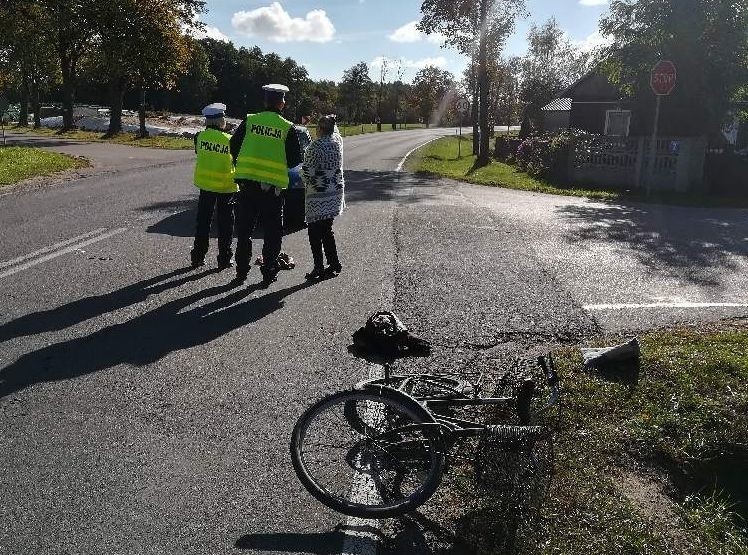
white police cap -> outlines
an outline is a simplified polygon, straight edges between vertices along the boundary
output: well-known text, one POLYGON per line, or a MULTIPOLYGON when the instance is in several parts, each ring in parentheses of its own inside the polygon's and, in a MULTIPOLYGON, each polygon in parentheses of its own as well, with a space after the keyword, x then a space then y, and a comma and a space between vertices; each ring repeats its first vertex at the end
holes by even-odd
POLYGON ((262 87, 263 90, 267 92, 282 93, 287 93, 291 90, 287 86, 280 84, 269 84, 262 87))
POLYGON ((209 118, 216 118, 225 116, 225 113, 227 108, 225 104, 219 103, 213 103, 203 108, 202 115, 209 118))

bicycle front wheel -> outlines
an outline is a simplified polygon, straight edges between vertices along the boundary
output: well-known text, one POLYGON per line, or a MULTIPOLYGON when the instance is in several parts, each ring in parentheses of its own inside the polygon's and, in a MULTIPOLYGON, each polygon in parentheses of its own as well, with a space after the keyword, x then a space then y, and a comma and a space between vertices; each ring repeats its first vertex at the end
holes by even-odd
POLYGON ((445 462, 442 431, 431 415, 421 405, 397 392, 382 389, 378 391, 352 391, 333 394, 312 405, 299 419, 293 431, 291 442, 291 457, 295 472, 306 489, 320 502, 345 515, 362 518, 388 518, 412 511, 429 499, 439 485, 445 462), (350 422, 351 411, 355 411, 357 422, 350 422))

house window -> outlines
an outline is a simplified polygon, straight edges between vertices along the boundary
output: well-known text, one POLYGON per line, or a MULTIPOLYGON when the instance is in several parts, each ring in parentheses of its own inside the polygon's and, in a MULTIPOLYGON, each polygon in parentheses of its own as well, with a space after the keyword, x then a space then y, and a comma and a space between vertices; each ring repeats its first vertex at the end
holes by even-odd
POLYGON ((629 131, 631 116, 631 110, 608 110, 606 113, 605 135, 612 136, 621 136, 626 137, 629 135, 629 131))

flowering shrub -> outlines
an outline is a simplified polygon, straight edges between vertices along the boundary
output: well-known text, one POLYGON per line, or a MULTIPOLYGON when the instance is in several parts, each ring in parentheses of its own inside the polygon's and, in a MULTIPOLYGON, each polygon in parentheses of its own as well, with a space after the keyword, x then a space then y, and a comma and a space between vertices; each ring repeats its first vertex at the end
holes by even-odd
POLYGON ((534 135, 527 138, 521 143, 517 149, 514 161, 517 168, 535 177, 558 180, 562 181, 567 179, 568 175, 569 158, 572 144, 574 140, 591 134, 586 132, 573 129, 567 129, 551 134, 534 135))

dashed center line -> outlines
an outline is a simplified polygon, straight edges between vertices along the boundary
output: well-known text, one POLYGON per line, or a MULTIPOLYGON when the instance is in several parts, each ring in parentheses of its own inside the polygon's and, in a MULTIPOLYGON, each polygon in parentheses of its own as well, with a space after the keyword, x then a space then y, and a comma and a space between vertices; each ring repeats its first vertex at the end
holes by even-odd
POLYGON ((0 262, 0 269, 10 267, 35 257, 48 253, 93 236, 102 233, 106 231, 106 228, 99 228, 99 229, 89 232, 67 240, 59 242, 44 248, 32 252, 17 258, 4 262, 0 262))
POLYGON ((122 233, 128 229, 123 227, 106 232, 105 228, 99 229, 66 241, 61 242, 6 262, 2 263, 2 267, 11 267, 0 274, 0 279, 17 273, 81 248, 98 242, 122 233))

